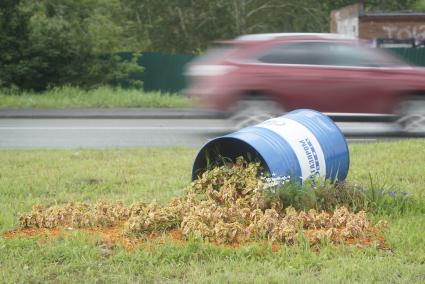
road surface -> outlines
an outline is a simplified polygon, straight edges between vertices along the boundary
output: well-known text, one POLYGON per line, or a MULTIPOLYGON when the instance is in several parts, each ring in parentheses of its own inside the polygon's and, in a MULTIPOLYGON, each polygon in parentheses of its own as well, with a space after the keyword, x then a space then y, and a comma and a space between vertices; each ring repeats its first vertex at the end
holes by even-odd
MULTIPOLYGON (((52 119, 2 118, 0 122, 0 148, 78 148, 82 147, 99 148, 115 147, 180 146, 199 147, 209 139, 225 134, 231 131, 226 120, 222 119, 52 119)), ((400 139, 397 128, 392 123, 354 123, 342 122, 338 124, 350 142, 371 142, 396 138, 400 139)))

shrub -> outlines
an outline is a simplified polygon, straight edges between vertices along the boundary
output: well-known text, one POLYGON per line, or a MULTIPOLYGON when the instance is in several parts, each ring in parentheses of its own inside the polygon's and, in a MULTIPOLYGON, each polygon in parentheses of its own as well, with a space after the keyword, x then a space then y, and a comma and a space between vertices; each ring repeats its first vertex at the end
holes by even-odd
POLYGON ((18 87, 19 89, 41 91, 50 86, 72 85, 83 87, 90 87, 112 83, 122 82, 128 86, 140 87, 141 81, 133 77, 133 74, 142 72, 143 68, 137 64, 138 55, 133 56, 133 60, 126 60, 116 55, 101 55, 111 51, 111 47, 106 42, 103 50, 99 50, 93 38, 89 32, 94 2, 89 1, 85 2, 64 0, 56 1, 43 1, 5 0, 0 3, 0 61, 0 88, 18 87))

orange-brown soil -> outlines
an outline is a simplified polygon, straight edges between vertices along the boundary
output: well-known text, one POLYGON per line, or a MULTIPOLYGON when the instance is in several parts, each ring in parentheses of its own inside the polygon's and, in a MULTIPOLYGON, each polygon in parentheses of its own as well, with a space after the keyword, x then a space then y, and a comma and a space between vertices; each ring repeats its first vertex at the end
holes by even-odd
MULTIPOLYGON (((177 229, 168 230, 162 234, 156 233, 152 233, 143 237, 127 236, 122 234, 123 229, 122 225, 118 226, 110 227, 103 227, 81 228, 76 229, 70 228, 53 228, 49 229, 43 228, 20 228, 3 233, 3 237, 7 239, 24 238, 41 237, 44 242, 48 242, 60 236, 70 236, 72 232, 78 231, 93 234, 99 236, 101 245, 108 248, 118 245, 124 246, 127 250, 132 251, 137 247, 143 248, 152 244, 161 245, 168 241, 176 245, 185 245, 186 241, 181 231, 177 229)), ((375 244, 378 249, 386 250, 390 250, 381 232, 378 228, 370 228, 360 237, 355 238, 349 237, 344 237, 340 234, 341 230, 337 229, 336 235, 339 236, 334 244, 341 243, 349 246, 364 247, 369 247, 375 244)), ((320 241, 317 237, 318 230, 308 229, 303 232, 305 236, 310 242, 313 248, 320 251, 320 241)), ((229 244, 225 244, 226 247, 237 249, 252 242, 239 243, 235 242, 229 244)), ((285 244, 275 242, 270 245, 273 252, 279 251, 285 244)), ((211 243, 218 245, 215 241, 211 243)))

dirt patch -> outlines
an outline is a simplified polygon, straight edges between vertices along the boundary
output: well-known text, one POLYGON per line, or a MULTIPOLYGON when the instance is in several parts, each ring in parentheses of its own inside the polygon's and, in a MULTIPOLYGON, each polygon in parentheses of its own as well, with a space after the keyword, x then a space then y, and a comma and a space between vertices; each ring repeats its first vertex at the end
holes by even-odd
MULTIPOLYGON (((84 228, 75 229, 69 228, 20 228, 6 232, 2 235, 5 239, 30 238, 38 237, 42 238, 44 243, 48 243, 58 237, 63 236, 70 236, 74 231, 79 231, 100 236, 100 241, 98 245, 104 249, 111 249, 118 245, 125 247, 129 251, 134 251, 135 248, 155 248, 151 246, 160 245, 166 242, 170 242, 175 245, 180 246, 184 246, 187 242, 181 230, 176 229, 172 229, 162 233, 152 233, 142 237, 128 236, 123 234, 123 224, 118 226, 108 227, 84 228)), ((336 244, 343 244, 349 246, 355 246, 361 248, 369 247, 373 245, 382 250, 391 250, 382 235, 381 230, 377 228, 373 228, 368 230, 366 234, 360 237, 356 237, 346 238, 341 236, 343 230, 339 229, 336 234, 340 237, 334 239, 331 243, 336 244)), ((302 232, 314 249, 320 250, 320 246, 323 239, 317 238, 321 234, 321 230, 307 230, 302 232)), ((223 244, 229 248, 238 249, 243 246, 252 244, 256 241, 246 241, 241 243, 237 242, 223 244)), ((285 244, 274 242, 269 242, 273 252, 278 252, 285 244)), ((217 242, 210 242, 215 245, 224 245, 217 242)))

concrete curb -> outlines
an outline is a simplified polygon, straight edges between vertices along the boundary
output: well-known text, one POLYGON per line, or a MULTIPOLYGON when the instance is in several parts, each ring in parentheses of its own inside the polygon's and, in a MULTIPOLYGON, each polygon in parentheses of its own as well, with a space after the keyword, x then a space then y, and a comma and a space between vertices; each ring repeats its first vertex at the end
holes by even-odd
MULTIPOLYGON (((187 108, 180 109, 176 108, 113 108, 109 109, 89 108, 68 108, 66 109, 0 109, 0 119, 13 118, 50 119, 221 119, 229 117, 229 114, 225 112, 220 112, 203 109, 187 108)), ((325 113, 335 121, 342 122, 389 122, 394 121, 395 116, 391 115, 366 114, 351 114, 325 113)))
POLYGON ((225 113, 199 109, 180 109, 146 108, 121 108, 105 109, 83 108, 69 108, 65 109, 0 109, 0 118, 42 118, 79 119, 95 118, 102 119, 129 119, 133 118, 148 119, 207 119, 222 118, 226 117, 225 113))

